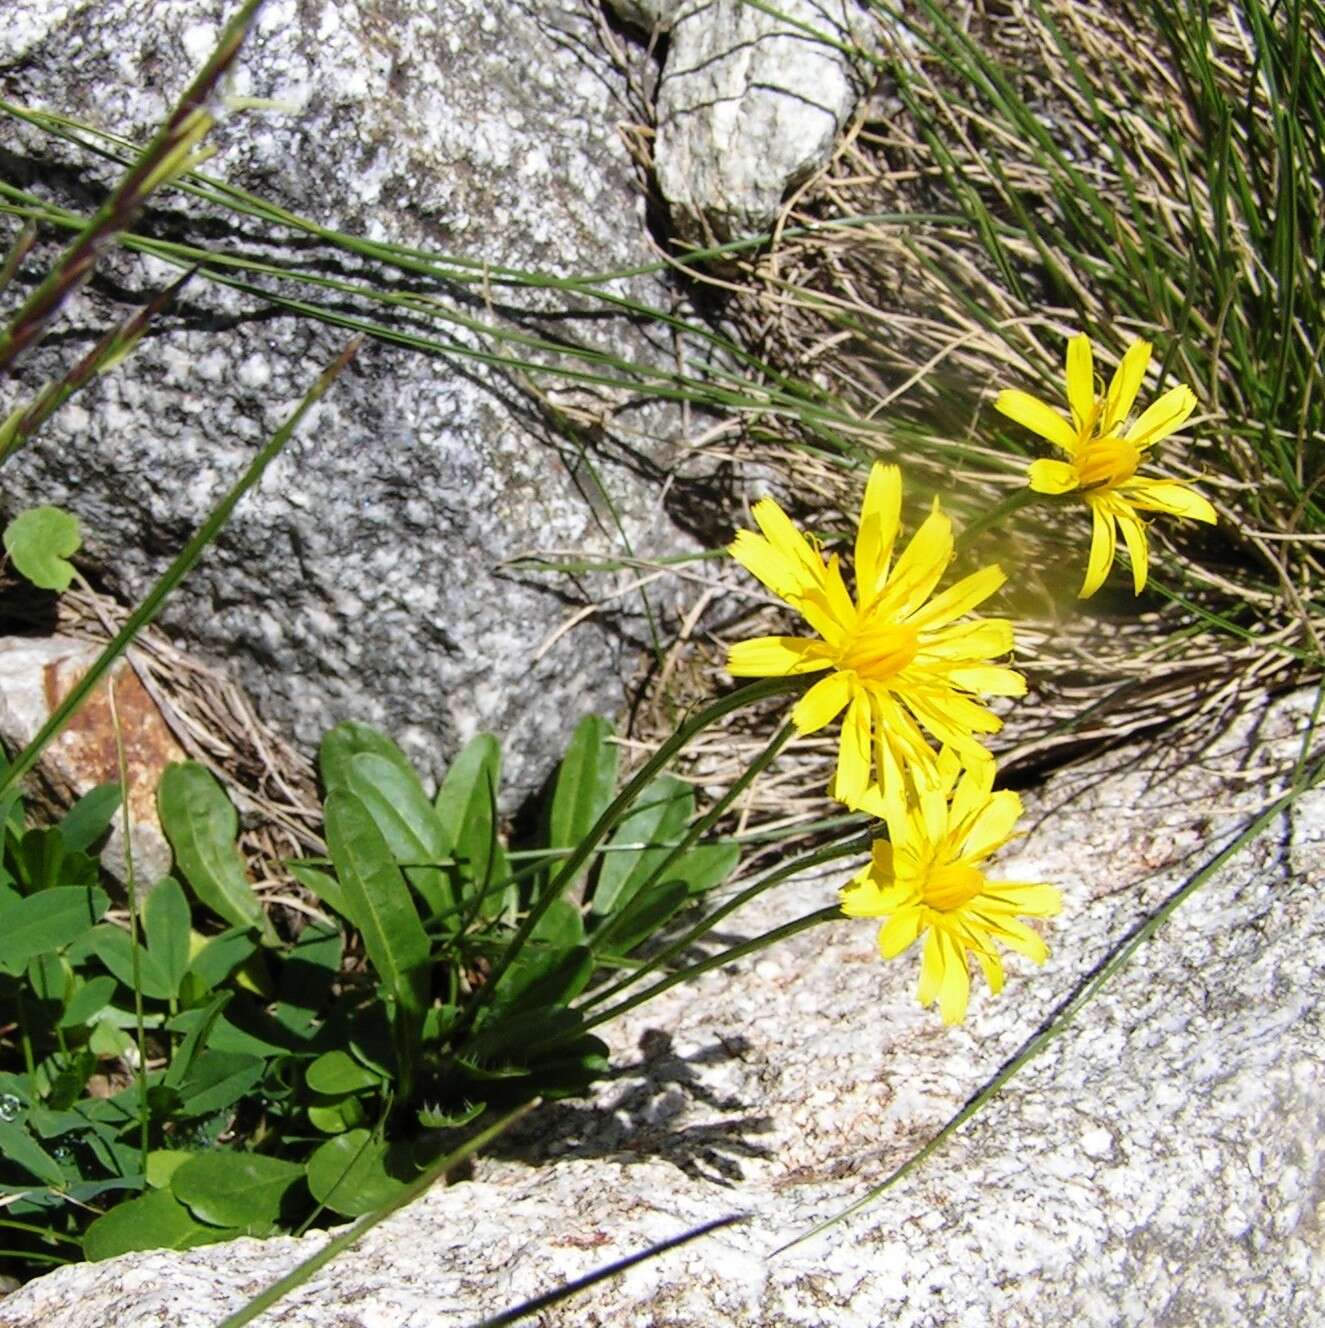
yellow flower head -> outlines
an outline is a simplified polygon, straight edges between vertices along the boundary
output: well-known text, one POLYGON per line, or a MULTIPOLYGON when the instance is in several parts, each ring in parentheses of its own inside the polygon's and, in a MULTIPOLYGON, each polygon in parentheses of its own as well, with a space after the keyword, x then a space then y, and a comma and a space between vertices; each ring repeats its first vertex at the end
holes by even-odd
POLYGON ((752 510, 761 533, 740 530, 729 552, 770 590, 799 611, 819 637, 769 636, 738 643, 730 651, 727 668, 736 676, 784 676, 827 671, 796 704, 791 717, 801 734, 822 730, 845 709, 833 795, 854 808, 875 784, 890 798, 905 797, 907 771, 918 787, 938 780, 937 758, 925 736, 926 731, 967 764, 992 760, 974 735, 996 732, 1002 724, 976 696, 1025 694, 1025 679, 1013 669, 988 662, 1013 648, 1012 624, 1003 618, 959 621, 1003 584, 1005 574, 994 564, 966 577, 938 595, 933 593, 954 553, 951 524, 936 503, 903 552, 892 558, 900 524, 901 478, 898 467, 875 464, 868 479, 855 544, 855 599, 848 591, 836 553, 827 561, 772 499, 760 500, 752 510))
POLYGON ((967 952, 973 952, 992 992, 999 993, 1005 981, 1001 958, 993 942, 997 940, 1042 964, 1048 949, 1038 934, 1018 920, 1018 915, 1050 916, 1062 907, 1059 892, 1051 885, 989 881, 978 865, 1011 839, 1022 809, 1018 795, 1011 791, 992 792, 993 764, 983 763, 970 769, 957 781, 959 761, 949 752, 942 753, 940 785, 922 791, 917 801, 903 810, 894 806, 886 811, 890 841, 875 841, 872 863, 841 890, 841 907, 848 916, 885 918, 877 937, 881 956, 893 958, 925 934, 918 995, 923 1006, 937 1001, 945 1024, 960 1023, 966 1013, 970 987, 967 952))
POLYGON ((1000 392, 995 408, 1040 436, 1067 455, 1068 461, 1044 459, 1031 464, 1028 484, 1037 492, 1052 494, 1078 493, 1091 509, 1094 527, 1087 571, 1079 597, 1091 596, 1105 580, 1114 560, 1120 530, 1131 558, 1135 593, 1139 594, 1145 586, 1149 559, 1146 526, 1139 512, 1161 512, 1211 523, 1216 521, 1215 509, 1185 482, 1177 479, 1142 479, 1136 473, 1148 448, 1180 429, 1196 406, 1196 397, 1188 386, 1174 387, 1145 409, 1129 427, 1123 428, 1136 401, 1151 355, 1151 343, 1138 339, 1127 349, 1105 393, 1097 395, 1090 341, 1084 334, 1070 338, 1066 356, 1066 389, 1071 415, 1070 422, 1051 406, 1026 392, 1011 389, 1000 392))

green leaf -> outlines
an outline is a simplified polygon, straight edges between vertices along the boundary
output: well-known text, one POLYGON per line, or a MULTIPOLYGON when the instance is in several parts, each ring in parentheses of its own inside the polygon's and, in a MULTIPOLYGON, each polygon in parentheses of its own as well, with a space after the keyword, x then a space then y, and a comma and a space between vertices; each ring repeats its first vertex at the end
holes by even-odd
POLYGON ((145 1178, 147 1185, 155 1189, 167 1188, 175 1171, 197 1154, 190 1151, 171 1149, 157 1149, 149 1152, 146 1159, 145 1178))
POLYGON ((457 1129, 472 1122, 484 1113, 487 1108, 486 1102, 469 1103, 454 1111, 444 1111, 436 1107, 423 1107, 417 1114, 418 1123, 423 1128, 429 1130, 457 1129))
POLYGON ((68 850, 61 832, 53 827, 31 829, 22 834, 13 862, 20 879, 31 893, 59 885, 96 885, 100 879, 97 863, 84 853, 68 850))
POLYGON ((231 1238, 244 1232, 239 1229, 230 1229, 199 1223, 168 1189, 154 1190, 119 1204, 89 1226, 83 1236, 83 1251, 89 1261, 100 1261, 126 1252, 157 1249, 182 1250, 231 1238))
POLYGON ((417 780, 418 776, 408 759, 397 745, 383 734, 367 725, 355 722, 346 722, 331 729, 323 738, 319 752, 319 767, 326 793, 348 787, 350 762, 357 754, 372 754, 390 763, 404 776, 417 780))
POLYGON ((209 990, 217 988, 228 976, 246 962, 257 948, 250 927, 234 927, 210 937, 190 960, 189 971, 196 975, 209 990))
MULTIPOLYGON (((133 957, 133 943, 129 933, 120 927, 104 922, 86 932, 71 947, 69 954, 75 961, 92 954, 126 987, 133 991, 135 984, 135 973, 133 957)), ((143 946, 140 950, 137 976, 144 996, 157 1000, 169 1000, 176 994, 177 986, 156 961, 150 951, 143 946)))
POLYGON ((52 506, 40 506, 19 513, 3 531, 3 542, 15 569, 38 588, 63 592, 69 588, 75 569, 67 559, 78 550, 81 540, 78 519, 72 515, 52 506))
POLYGON ((149 954, 156 970, 174 996, 190 967, 191 912, 182 888, 172 877, 160 881, 148 895, 143 907, 143 925, 149 954))
POLYGON ((687 784, 673 776, 662 775, 648 785, 612 835, 603 858, 592 900, 593 912, 607 915, 624 906, 671 850, 667 847, 634 849, 625 846, 636 844, 665 844, 676 839, 693 814, 693 792, 687 784))
POLYGON ((593 933, 591 944, 595 953, 625 957, 643 940, 657 933, 664 924, 688 902, 690 893, 687 883, 680 880, 669 880, 640 891, 593 933))
POLYGON ((265 1069, 265 1063, 261 1058, 246 1054, 208 1048, 199 1054, 178 1089, 180 1100, 176 1115, 183 1117, 205 1117, 224 1110, 238 1101, 261 1079, 265 1069))
POLYGON ((526 1065, 535 1055, 546 1055, 556 1044, 574 1039, 583 1024, 583 1017, 576 1011, 560 1006, 547 1006, 494 1013, 490 1012, 482 1027, 463 1047, 465 1061, 479 1065, 508 1060, 526 1065))
POLYGON ((111 782, 94 788, 82 796, 65 815, 57 827, 66 848, 72 851, 85 851, 108 830, 121 803, 121 790, 118 782, 111 782))
POLYGON ((701 844, 691 848, 667 869, 665 876, 667 881, 684 881, 691 895, 701 894, 721 884, 729 878, 739 864, 741 853, 740 846, 736 844, 701 844))
POLYGON ((306 1082, 311 1090, 325 1096, 339 1096, 378 1086, 382 1081, 377 1074, 361 1064, 345 1052, 338 1049, 324 1053, 309 1065, 306 1072, 306 1082))
POLYGON ((316 1097, 308 1105, 307 1112, 310 1124, 324 1134, 339 1134, 363 1125, 367 1119, 367 1114, 360 1098, 352 1094, 335 1098, 316 1097))
POLYGON ((530 936, 530 941, 540 941, 557 950, 564 950, 583 943, 585 939, 584 921, 580 908, 568 898, 558 898, 549 905, 530 936))
POLYGON ((336 1213, 351 1217, 360 1216, 380 1208, 398 1198, 413 1177, 413 1168, 409 1166, 406 1180, 393 1174, 399 1164, 399 1150, 390 1150, 366 1129, 354 1129, 328 1140, 313 1153, 307 1164, 308 1185, 315 1199, 336 1213))
POLYGON ((63 1185, 66 1178, 59 1164, 29 1133, 25 1125, 17 1122, 1 1121, 0 1126, 0 1157, 23 1169, 43 1183, 58 1187, 63 1185))
POLYGON ((178 865, 200 902, 233 925, 259 928, 267 944, 277 944, 277 939, 247 878, 236 843, 238 816, 217 779, 203 766, 195 762, 169 764, 159 783, 158 800, 161 821, 178 865))
POLYGON ((526 946, 520 957, 511 964, 499 982, 492 998, 492 1019, 504 1017, 507 1013, 532 1007, 565 1005, 583 990, 593 970, 593 954, 587 946, 579 946, 563 952, 530 944, 526 946))
POLYGON ((109 898, 101 888, 80 886, 55 886, 12 903, 0 913, 0 968, 16 974, 35 955, 57 950, 84 936, 109 907, 109 898))
POLYGON ((288 861, 286 866, 296 880, 312 892, 316 897, 336 914, 361 931, 357 920, 353 917, 351 904, 341 884, 335 876, 323 870, 295 861, 288 861))
POLYGON ((63 1012, 68 996, 72 994, 73 970, 67 961, 57 953, 47 952, 33 957, 28 963, 26 975, 29 988, 38 1001, 54 1003, 63 1012))
POLYGON ((296 941, 287 953, 282 967, 278 991, 278 1002, 272 1014, 278 1022, 301 1037, 310 1036, 340 971, 345 939, 339 926, 311 920, 304 927, 296 941))
MULTIPOLYGON (((402 864, 444 861, 451 856, 451 843, 414 770, 402 771, 398 765, 375 753, 357 753, 348 762, 347 790, 359 798, 377 825, 397 861, 402 864)), ((431 916, 448 913, 455 905, 445 870, 440 867, 405 866, 405 877, 424 900, 431 916)))
POLYGON ((90 1024, 110 1004, 117 986, 116 978, 106 975, 97 975, 81 983, 73 993, 59 1022, 62 1028, 77 1028, 90 1024))
POLYGON ((580 843, 611 801, 615 789, 620 749, 609 741, 613 731, 610 723, 600 716, 590 715, 584 718, 577 727, 558 770, 550 807, 548 830, 548 846, 554 848, 572 849, 580 843))
POLYGON ((468 899, 482 893, 482 913, 490 918, 499 915, 510 901, 510 891, 488 889, 510 875, 505 856, 497 835, 497 797, 500 784, 501 755, 499 741, 490 734, 478 734, 461 750, 445 776, 434 803, 457 865, 457 873, 466 886, 462 894, 468 899))
POLYGON ((183 1041, 174 1053, 162 1081, 166 1087, 177 1088, 189 1074, 203 1047, 207 1045, 211 1033, 222 1013, 234 996, 233 991, 217 995, 204 1009, 185 1012, 191 1021, 183 1041))
POLYGON ((392 1022, 403 1079, 408 1083, 417 1054, 417 1036, 428 1000, 430 947, 411 895, 380 831, 363 805, 352 794, 338 789, 329 794, 324 808, 329 851, 362 936, 366 952, 389 998, 399 1006, 399 1017, 392 1022))
POLYGON ((304 1168, 296 1163, 269 1156, 227 1150, 195 1154, 175 1171, 170 1182, 171 1193, 200 1220, 217 1226, 246 1227, 275 1223, 281 1215, 282 1202, 289 1190, 303 1179, 304 1168))

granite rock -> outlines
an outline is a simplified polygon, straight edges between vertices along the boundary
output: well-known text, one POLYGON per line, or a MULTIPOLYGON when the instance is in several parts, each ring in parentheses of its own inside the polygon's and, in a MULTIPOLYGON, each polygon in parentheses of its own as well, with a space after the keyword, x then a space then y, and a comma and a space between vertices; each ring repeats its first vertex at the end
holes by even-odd
MULTIPOLYGON (((514 556, 536 548, 646 557, 688 547, 659 497, 679 416, 620 390, 533 391, 527 378, 479 360, 370 341, 168 604, 163 623, 181 644, 227 666, 264 713, 311 750, 327 727, 350 717, 385 727, 434 775, 474 731, 494 731, 506 745, 508 778, 524 793, 545 775, 581 713, 618 709, 647 637, 639 594, 616 594, 634 573, 581 586, 505 569, 514 556), (587 600, 606 604, 536 659, 542 644, 587 600), (584 425, 572 438, 563 426, 563 407, 584 425)), ((232 93, 277 99, 288 109, 230 114, 214 134, 210 173, 323 225, 484 263, 564 275, 629 269, 649 262, 638 181, 619 135, 621 77, 597 45, 593 10, 575 2, 488 4, 488 0, 269 0, 236 66, 232 93)), ((268 306, 261 297, 196 278, 130 359, 70 403, 5 470, 0 517, 32 501, 62 504, 82 518, 89 567, 127 602, 141 596, 347 339, 348 332, 268 306)), ((0 91, 12 102, 56 110, 143 141, 208 54, 233 0, 180 0, 165 7, 126 0, 54 5, 45 0, 9 0, 0 11, 0 91)), ((648 364, 674 365, 675 349, 630 320, 553 290, 419 282, 308 238, 166 192, 141 222, 141 229, 354 283, 434 291, 448 308, 648 364)), ((0 394, 0 415, 68 364, 96 333, 179 272, 119 250, 0 394)), ((116 176, 95 158, 7 117, 0 117, 0 169, 10 181, 85 212, 116 176)), ((342 313, 445 339, 464 351, 492 348, 477 333, 391 314, 351 292, 325 296, 342 313)), ((656 305, 671 298, 655 276, 621 278, 613 292, 656 305)), ((34 281, 55 249, 45 245, 25 263, 21 280, 34 281)), ((652 612, 666 611, 665 597, 651 588, 652 612)))
POLYGON ((839 133, 870 84, 869 61, 842 50, 843 45, 869 51, 877 42, 876 20, 855 0, 783 0, 767 9, 737 0, 691 0, 672 16, 668 50, 657 93, 655 165, 659 189, 668 204, 673 226, 684 239, 699 242, 734 239, 768 230, 787 192, 827 164, 839 133))
MULTIPOLYGON (((1210 876, 1040 1054, 914 1173, 848 1222, 772 1258, 774 1249, 870 1189, 935 1133, 1091 980, 1105 960, 1284 790, 1300 756, 1315 697, 1305 692, 1208 717, 1208 729, 1181 740, 1127 745, 1059 772, 1027 796, 1027 835, 998 864, 1009 879, 1057 881, 1066 907, 1048 927, 1052 956, 1041 971, 1014 960, 1000 998, 977 987, 966 1025, 950 1031, 914 1001, 915 956, 882 965, 868 923, 833 922, 659 999, 610 1026, 619 1071, 590 1103, 549 1106, 469 1182, 428 1194, 259 1319, 260 1325, 432 1328, 470 1323, 715 1216, 744 1211, 750 1220, 651 1261, 542 1314, 549 1328, 625 1325, 897 1328, 1218 1325, 1312 1328, 1324 1323, 1325 1069, 1320 955, 1325 944, 1325 789, 1308 792, 1210 876)), ((131 1257, 53 1272, 0 1303, 0 1327, 201 1328, 214 1322, 327 1239, 319 1235, 131 1257)), ((830 901, 840 876, 790 882, 730 922, 726 935, 751 935, 830 901)))

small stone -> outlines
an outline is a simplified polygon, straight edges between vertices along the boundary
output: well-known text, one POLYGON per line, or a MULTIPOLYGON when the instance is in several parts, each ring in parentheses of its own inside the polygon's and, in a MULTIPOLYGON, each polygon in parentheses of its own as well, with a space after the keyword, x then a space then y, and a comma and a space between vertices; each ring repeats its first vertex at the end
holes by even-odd
MULTIPOLYGON (((139 680, 131 651, 115 663, 46 748, 29 782, 40 819, 56 820, 81 796, 100 785, 121 780, 115 728, 118 724, 128 780, 127 806, 130 820, 134 875, 142 892, 171 870, 172 854, 157 813, 156 790, 166 765, 186 759, 155 702, 139 680)), ((46 638, 0 637, 0 741, 14 753, 27 746, 101 653, 97 645, 59 636, 46 638)), ((121 882, 128 879, 120 817, 116 817, 101 856, 102 866, 121 882)))

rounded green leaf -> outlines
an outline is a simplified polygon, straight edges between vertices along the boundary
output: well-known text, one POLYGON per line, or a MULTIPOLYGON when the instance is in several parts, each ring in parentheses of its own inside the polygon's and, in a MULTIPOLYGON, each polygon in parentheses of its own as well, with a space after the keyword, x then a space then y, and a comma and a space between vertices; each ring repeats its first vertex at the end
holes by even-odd
POLYGON ((219 1226, 245 1227, 269 1225, 279 1218, 282 1202, 288 1190, 303 1178, 303 1168, 297 1163, 259 1154, 218 1150, 194 1155, 174 1172, 170 1180, 171 1191, 198 1219, 219 1226))
POLYGON ((84 1254, 89 1261, 99 1261, 127 1252, 162 1248, 180 1250, 237 1236, 242 1231, 201 1224, 168 1190, 154 1190, 119 1204, 89 1226, 83 1237, 84 1254))
POLYGON ((75 569, 67 559, 79 548, 81 537, 77 517, 52 506, 40 506, 19 513, 4 530, 3 542, 15 569, 39 588, 63 592, 69 588, 75 569))
POLYGON ((18 900, 0 912, 0 966, 15 973, 34 956, 59 949, 89 931, 109 906, 109 898, 101 888, 78 886, 55 886, 18 900))
POLYGON ((320 1146, 309 1160, 307 1167, 308 1185, 315 1199, 333 1211, 345 1216, 359 1216, 379 1209, 398 1197, 407 1187, 407 1182, 390 1174, 388 1168, 389 1155, 386 1145, 365 1129, 355 1129, 335 1137, 320 1146))
POLYGON ((379 1077, 342 1050, 334 1050, 325 1053, 312 1062, 306 1072, 306 1081, 311 1091, 328 1096, 337 1096, 375 1087, 380 1081, 379 1077))

